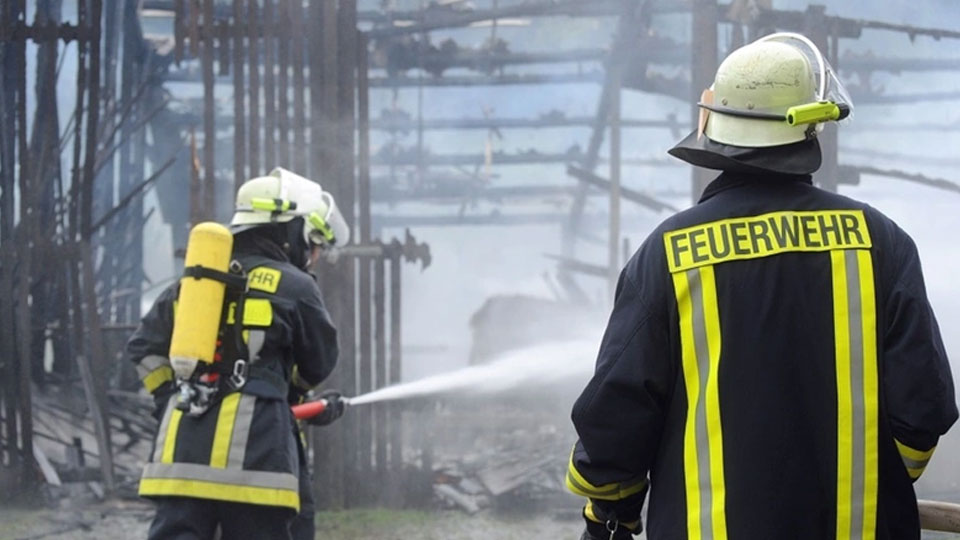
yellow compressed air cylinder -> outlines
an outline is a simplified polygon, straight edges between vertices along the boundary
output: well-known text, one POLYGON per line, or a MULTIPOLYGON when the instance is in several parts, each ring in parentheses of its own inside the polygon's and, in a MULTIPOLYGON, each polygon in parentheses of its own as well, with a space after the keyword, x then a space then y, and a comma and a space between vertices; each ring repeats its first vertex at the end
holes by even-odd
MULTIPOLYGON (((198 362, 213 363, 220 326, 226 286, 223 282, 205 277, 184 276, 181 280, 169 353, 171 364, 178 378, 187 379, 191 376, 198 362)), ((185 268, 200 266, 209 269, 227 273, 231 259, 233 238, 228 228, 218 223, 205 222, 197 225, 190 232, 185 259, 185 268)))

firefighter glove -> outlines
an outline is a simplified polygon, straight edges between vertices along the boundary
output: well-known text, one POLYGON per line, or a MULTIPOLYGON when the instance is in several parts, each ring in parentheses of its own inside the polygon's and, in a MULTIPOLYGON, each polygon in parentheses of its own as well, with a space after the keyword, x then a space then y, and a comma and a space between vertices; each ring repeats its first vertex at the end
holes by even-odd
POLYGON ((319 399, 327 401, 327 406, 323 412, 307 420, 308 424, 322 426, 327 425, 335 421, 343 415, 345 408, 345 402, 341 393, 335 390, 328 390, 319 395, 319 399))
POLYGON ((582 513, 586 526, 581 540, 632 540, 634 535, 638 535, 644 530, 640 518, 640 508, 635 502, 625 501, 620 501, 612 508, 605 505, 597 504, 597 501, 590 500, 582 513), (625 516, 631 516, 631 521, 620 521, 625 516))

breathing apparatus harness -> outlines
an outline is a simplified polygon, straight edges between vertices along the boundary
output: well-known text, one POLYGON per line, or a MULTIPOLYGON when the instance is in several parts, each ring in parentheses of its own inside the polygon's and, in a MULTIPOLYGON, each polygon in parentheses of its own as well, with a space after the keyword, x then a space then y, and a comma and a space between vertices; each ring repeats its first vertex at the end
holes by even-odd
MULTIPOLYGON (((176 407, 193 417, 201 415, 219 400, 223 395, 240 390, 246 383, 249 372, 249 349, 243 338, 243 314, 248 288, 248 279, 241 264, 236 260, 231 260, 228 273, 198 265, 188 267, 184 269, 184 277, 213 280, 224 284, 226 288, 224 306, 227 307, 235 302, 232 327, 233 333, 232 353, 233 361, 227 361, 219 356, 213 363, 199 362, 188 379, 179 380, 176 407)), ((227 327, 230 309, 223 309, 221 329, 227 327)), ((221 331, 221 338, 218 343, 226 348, 221 331)))

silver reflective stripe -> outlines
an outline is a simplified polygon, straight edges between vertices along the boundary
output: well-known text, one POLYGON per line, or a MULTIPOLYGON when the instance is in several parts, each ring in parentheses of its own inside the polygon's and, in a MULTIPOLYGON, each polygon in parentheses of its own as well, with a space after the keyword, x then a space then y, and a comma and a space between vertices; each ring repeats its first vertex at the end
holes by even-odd
POLYGON ((710 368, 710 360, 704 311, 701 277, 699 267, 686 272, 689 285, 689 291, 692 308, 692 320, 699 378, 699 398, 696 405, 695 420, 695 435, 699 468, 701 536, 702 540, 712 540, 713 536, 712 516, 713 512, 709 440, 706 413, 706 400, 707 384, 710 368))
POLYGON ((844 255, 846 272, 849 325, 850 377, 852 403, 852 441, 853 445, 850 536, 851 540, 862 539, 864 511, 863 502, 865 486, 864 480, 865 454, 865 403, 863 369, 863 349, 861 291, 859 279, 859 265, 856 250, 845 250, 844 255))
POLYGON ((568 469, 567 480, 576 486, 581 491, 585 493, 590 493, 594 498, 609 497, 615 497, 620 491, 620 484, 615 484, 606 486, 602 489, 593 489, 587 486, 585 486, 571 474, 568 469))
POLYGON ((238 406, 233 428, 228 456, 227 468, 236 469, 242 469, 247 445, 249 440, 250 429, 254 413, 257 396, 242 394, 238 406))
POLYGON ((265 342, 265 336, 266 332, 263 330, 249 330, 248 347, 249 358, 251 362, 255 362, 259 359, 259 355, 265 342))
POLYGON ((929 462, 929 458, 925 460, 919 461, 901 455, 904 465, 909 469, 923 469, 927 466, 929 462))
POLYGON ((142 380, 144 378, 157 369, 164 366, 170 366, 169 358, 157 355, 149 355, 142 358, 135 366, 139 376, 142 380))
POLYGON ((235 469, 226 469, 212 468, 206 465, 190 463, 148 463, 144 469, 141 479, 165 479, 192 480, 222 484, 283 490, 298 492, 299 485, 297 476, 290 473, 285 473, 235 469))
POLYGON ((161 421, 155 442, 155 446, 151 461, 157 462, 161 461, 162 454, 166 439, 171 416, 174 409, 177 396, 171 396, 168 400, 166 408, 161 421))

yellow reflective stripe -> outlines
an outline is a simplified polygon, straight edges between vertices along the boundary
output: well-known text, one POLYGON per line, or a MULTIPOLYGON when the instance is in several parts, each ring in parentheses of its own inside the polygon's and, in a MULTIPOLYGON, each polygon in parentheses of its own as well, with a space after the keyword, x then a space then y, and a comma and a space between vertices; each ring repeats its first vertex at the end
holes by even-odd
POLYGON ((709 370, 707 378, 705 402, 710 466, 710 489, 712 493, 712 516, 713 536, 714 540, 727 540, 725 514, 725 488, 723 458, 723 444, 720 409, 718 372, 721 353, 721 334, 714 268, 710 266, 699 268, 703 297, 702 308, 704 312, 704 318, 709 358, 709 370))
POLYGON ((174 456, 176 440, 179 425, 183 412, 179 409, 173 408, 170 415, 169 422, 165 436, 163 448, 161 456, 161 463, 172 463, 174 460, 174 456))
POLYGON ((166 443, 166 436, 169 429, 169 423, 176 405, 176 398, 170 398, 167 402, 158 430, 152 453, 150 459, 153 462, 158 462, 161 460, 163 451, 166 443))
POLYGON ((836 538, 841 540, 850 538, 852 485, 853 423, 852 417, 853 411, 850 376, 849 321, 846 268, 844 250, 830 251, 831 262, 834 323, 836 376, 838 405, 837 416, 837 505, 836 538))
POLYGON ((879 453, 878 447, 879 435, 879 393, 875 293, 872 258, 869 250, 856 250, 860 287, 860 303, 862 326, 864 417, 864 480, 862 533, 864 540, 873 540, 876 535, 876 523, 878 487, 879 453))
POLYGON ((164 383, 174 379, 174 373, 171 366, 167 365, 166 366, 162 366, 152 371, 142 378, 142 383, 148 392, 152 393, 164 383))
POLYGON ((241 395, 239 392, 233 392, 222 399, 216 425, 210 460, 210 466, 216 468, 225 468, 227 464, 234 426, 241 395))
POLYGON ((642 479, 634 483, 627 484, 621 483, 612 483, 599 486, 595 486, 584 478, 575 467, 573 459, 572 451, 565 481, 567 488, 572 492, 578 495, 589 498, 614 501, 621 500, 641 492, 646 487, 646 479, 642 479))
POLYGON ((697 364, 693 325, 693 311, 687 275, 684 271, 672 274, 678 306, 681 345, 682 367, 687 399, 687 410, 684 434, 684 449, 683 453, 688 539, 699 539, 702 535, 700 515, 700 485, 696 439, 696 413, 699 403, 699 369, 697 364))
POLYGON ((916 462, 928 462, 936 450, 936 446, 935 446, 929 450, 925 451, 918 450, 908 446, 895 439, 896 445, 901 456, 916 462))
POLYGON ((287 490, 281 489, 218 483, 205 481, 184 479, 146 478, 140 480, 139 496, 172 496, 191 497, 241 503, 271 506, 287 507, 299 512, 300 504, 298 492, 294 490, 287 490))
POLYGON ((722 343, 715 275, 713 265, 672 273, 678 308, 683 375, 687 398, 687 410, 684 437, 684 471, 687 508, 687 529, 689 540, 727 540, 722 426, 720 413, 719 368, 722 350, 722 343))
POLYGON ((585 517, 591 521, 598 523, 603 523, 595 514, 592 500, 588 500, 584 509, 584 513, 585 517))
POLYGON ((926 451, 921 451, 908 446, 895 439, 895 442, 905 467, 911 479, 916 480, 921 476, 935 451, 936 447, 926 451))
POLYGON ((878 488, 879 390, 877 356, 875 289, 871 253, 867 250, 839 250, 831 252, 831 265, 834 311, 837 395, 838 402, 837 417, 837 515, 836 532, 838 540, 873 540, 876 535, 877 496, 878 488))

